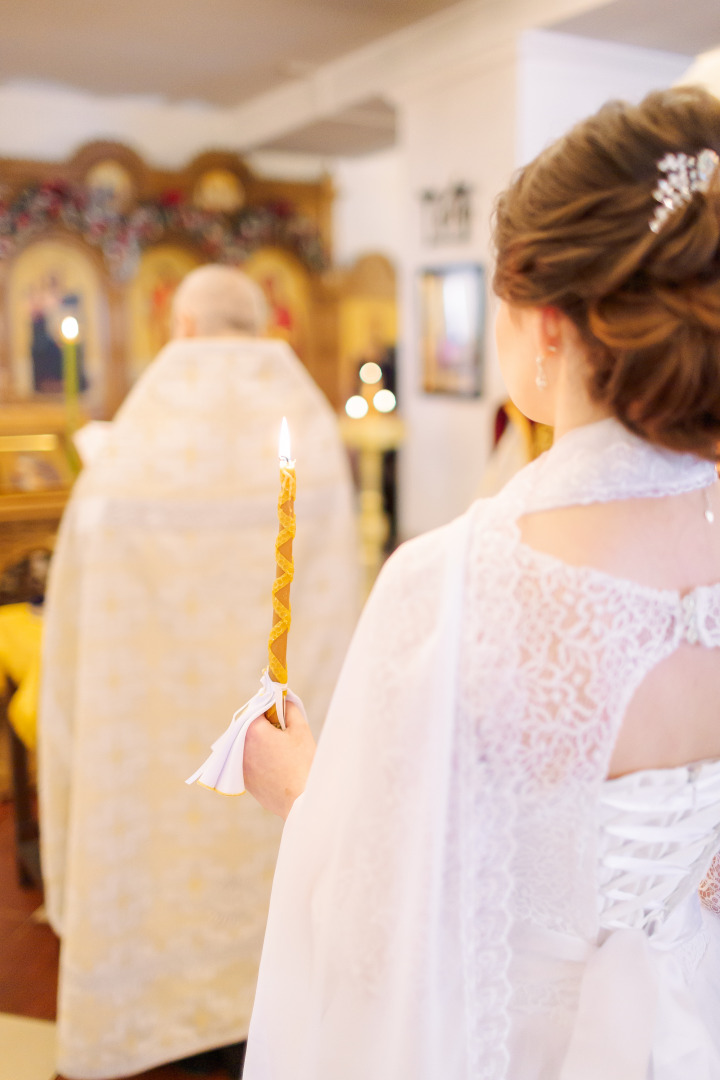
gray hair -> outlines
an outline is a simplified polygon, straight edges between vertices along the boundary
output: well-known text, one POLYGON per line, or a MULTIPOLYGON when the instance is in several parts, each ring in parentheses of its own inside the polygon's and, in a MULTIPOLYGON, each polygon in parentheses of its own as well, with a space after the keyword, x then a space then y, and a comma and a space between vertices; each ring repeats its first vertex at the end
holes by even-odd
POLYGON ((195 334, 200 337, 209 337, 238 334, 259 335, 267 328, 267 306, 261 289, 243 272, 233 267, 213 264, 200 267, 191 272, 183 279, 174 296, 172 310, 173 322, 182 314, 191 317, 195 324, 195 334))

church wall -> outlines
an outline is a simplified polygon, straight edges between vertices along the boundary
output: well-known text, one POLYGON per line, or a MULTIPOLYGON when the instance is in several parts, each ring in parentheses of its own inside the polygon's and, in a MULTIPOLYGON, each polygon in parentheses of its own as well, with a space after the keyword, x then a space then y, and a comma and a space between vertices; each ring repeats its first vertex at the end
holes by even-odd
POLYGON ((407 169, 405 199, 409 238, 402 267, 401 401, 409 435, 401 456, 400 531, 406 538, 445 522, 464 510, 474 498, 489 451, 492 408, 503 392, 494 352, 491 310, 486 313, 485 340, 485 394, 475 399, 422 392, 420 312, 418 274, 423 269, 462 263, 480 263, 490 272, 490 245, 489 222, 494 195, 506 182, 514 166, 516 111, 516 60, 513 48, 498 51, 476 70, 454 77, 449 71, 444 81, 414 92, 403 104, 400 128, 407 169), (472 186, 472 229, 469 243, 429 244, 422 230, 420 196, 425 189, 442 190, 459 181, 472 186))
POLYGON ((0 157, 62 162, 86 142, 97 139, 114 140, 130 146, 154 167, 181 168, 197 154, 208 149, 233 148, 238 138, 234 111, 195 103, 166 104, 162 99, 137 95, 106 97, 39 83, 0 85, 0 157))
POLYGON ((406 242, 405 202, 407 186, 404 155, 400 149, 394 148, 363 157, 336 160, 331 169, 336 195, 333 212, 334 254, 336 263, 341 266, 351 265, 358 258, 369 253, 381 253, 397 265, 402 257, 406 242))
POLYGON ((609 97, 638 102, 651 90, 670 86, 684 74, 692 59, 684 55, 586 39, 571 35, 531 29, 521 36, 519 44, 519 111, 517 137, 518 163, 527 162, 577 121, 597 110, 609 97))
POLYGON ((402 263, 402 400, 409 436, 401 461, 401 534, 407 537, 444 523, 463 511, 474 497, 490 450, 495 411, 505 395, 493 341, 494 302, 488 287, 485 394, 481 399, 457 399, 425 394, 420 389, 420 337, 418 323, 417 273, 424 266, 479 261, 491 272, 489 222, 493 201, 517 165, 528 160, 571 125, 612 97, 639 101, 649 90, 673 84, 689 66, 685 56, 595 41, 544 31, 527 31, 518 37, 516 50, 496 54, 483 69, 430 87, 408 98, 401 108, 402 151, 406 158, 406 208, 409 242, 402 263), (450 248, 429 248, 420 238, 418 193, 426 187, 441 187, 459 179, 474 185, 472 243, 450 248))

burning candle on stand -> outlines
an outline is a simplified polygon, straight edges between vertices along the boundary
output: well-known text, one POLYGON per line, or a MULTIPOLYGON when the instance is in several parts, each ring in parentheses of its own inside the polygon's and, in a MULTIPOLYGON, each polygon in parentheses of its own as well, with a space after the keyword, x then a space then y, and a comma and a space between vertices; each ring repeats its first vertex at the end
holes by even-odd
MULTIPOLYGON (((275 545, 276 559, 276 575, 272 590, 273 622, 268 644, 269 674, 273 681, 282 685, 287 686, 287 639, 291 621, 290 588, 294 573, 292 547, 296 529, 294 504, 296 493, 295 461, 291 459, 290 437, 287 422, 283 417, 279 443, 280 493, 278 503, 279 529, 275 545)), ((284 728, 284 716, 280 717, 273 704, 265 714, 275 726, 284 728)))
POLYGON ((77 340, 79 333, 79 323, 75 317, 70 315, 63 318, 61 324, 61 334, 63 341, 62 353, 63 357, 63 385, 69 426, 71 435, 79 424, 79 381, 77 347, 77 340))
POLYGON ((80 425, 80 397, 77 341, 79 334, 79 322, 73 315, 67 315, 62 320, 60 330, 63 343, 62 347, 63 369, 63 385, 69 440, 70 444, 71 464, 75 472, 79 472, 80 464, 72 442, 72 437, 80 425))

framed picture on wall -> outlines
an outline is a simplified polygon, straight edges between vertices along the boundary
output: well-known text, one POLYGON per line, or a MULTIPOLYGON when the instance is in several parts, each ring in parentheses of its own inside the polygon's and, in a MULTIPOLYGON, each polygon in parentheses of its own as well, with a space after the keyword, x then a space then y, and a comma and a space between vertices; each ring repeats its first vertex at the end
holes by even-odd
POLYGON ((482 393, 484 360, 485 295, 485 275, 483 266, 475 264, 457 264, 422 270, 420 276, 422 387, 425 392, 450 394, 460 396, 478 396, 482 393))

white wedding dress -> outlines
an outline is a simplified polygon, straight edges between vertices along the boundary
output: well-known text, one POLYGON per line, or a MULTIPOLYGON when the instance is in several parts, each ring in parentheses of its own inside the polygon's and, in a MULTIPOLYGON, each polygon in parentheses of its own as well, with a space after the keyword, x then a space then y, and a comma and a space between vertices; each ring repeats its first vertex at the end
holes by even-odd
POLYGON ((637 497, 659 497, 705 488, 717 478, 711 463, 651 447, 609 419, 569 433, 492 499, 479 502, 458 522, 404 546, 387 565, 362 617, 339 682, 306 791, 288 817, 279 858, 249 1042, 245 1080, 649 1080, 720 1080, 720 937, 713 858, 720 847, 720 763, 709 762, 606 780, 613 747, 628 705, 646 675, 683 644, 720 649, 720 583, 679 595, 565 563, 522 543, 517 519, 535 510, 637 497))
POLYGON ((672 769, 647 770, 604 782, 600 800, 597 877, 600 946, 526 922, 512 932, 522 959, 514 966, 515 997, 510 1075, 516 1080, 532 1080, 570 1077, 586 1080, 615 1080, 627 1077, 677 1078, 720 1077, 720 1061, 712 1047, 713 1035, 720 1049, 717 1008, 720 1003, 720 926, 715 915, 703 917, 698 890, 720 845, 720 762, 716 761, 672 769), (698 972, 701 960, 709 961, 711 944, 717 986, 709 996, 698 972), (645 1057, 651 1044, 657 1068, 648 1075, 645 1057))

